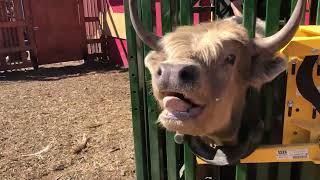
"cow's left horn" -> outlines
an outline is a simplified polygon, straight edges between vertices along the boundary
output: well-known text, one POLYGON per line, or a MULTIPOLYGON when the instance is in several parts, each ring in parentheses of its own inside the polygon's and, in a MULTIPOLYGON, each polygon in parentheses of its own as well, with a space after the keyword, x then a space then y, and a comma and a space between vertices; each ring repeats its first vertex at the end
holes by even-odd
POLYGON ((129 0, 129 5, 130 19, 131 17, 132 24, 136 32, 139 37, 144 43, 150 47, 155 50, 159 50, 161 49, 159 45, 158 46, 159 39, 156 35, 150 32, 145 31, 138 16, 137 9, 136 0, 129 0))
POLYGON ((259 52, 258 53, 265 50, 270 52, 273 53, 279 50, 289 43, 295 34, 299 26, 302 15, 303 15, 304 9, 305 0, 298 0, 295 8, 289 20, 286 24, 280 31, 273 35, 269 37, 263 38, 254 38, 253 42, 255 46, 255 50, 259 52))

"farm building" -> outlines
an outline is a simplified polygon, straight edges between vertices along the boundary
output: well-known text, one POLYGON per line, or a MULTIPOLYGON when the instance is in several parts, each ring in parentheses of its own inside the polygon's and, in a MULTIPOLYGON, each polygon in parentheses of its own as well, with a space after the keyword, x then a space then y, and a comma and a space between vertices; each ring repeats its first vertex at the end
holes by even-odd
POLYGON ((8 70, 34 66, 35 68, 39 65, 83 59, 85 60, 100 59, 119 66, 127 67, 125 27, 123 1, 113 0, 82 0, 60 1, 48 0, 44 1, 22 0, 2 0, 0 3, 0 70, 8 70))

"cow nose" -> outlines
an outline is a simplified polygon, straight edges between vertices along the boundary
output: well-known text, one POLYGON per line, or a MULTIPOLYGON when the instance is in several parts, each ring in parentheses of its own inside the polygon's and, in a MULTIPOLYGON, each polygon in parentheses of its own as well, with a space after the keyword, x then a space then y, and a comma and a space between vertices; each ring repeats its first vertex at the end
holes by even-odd
POLYGON ((186 66, 182 66, 178 73, 178 77, 181 82, 186 82, 184 83, 193 82, 197 81, 199 74, 198 68, 196 66, 192 65, 188 65, 186 66))
POLYGON ((194 65, 173 64, 169 64, 165 63, 164 64, 160 64, 156 72, 156 76, 157 82, 160 88, 164 88, 164 89, 171 85, 175 86, 178 84, 182 85, 185 84, 189 84, 195 82, 199 79, 200 72, 198 67, 194 65))

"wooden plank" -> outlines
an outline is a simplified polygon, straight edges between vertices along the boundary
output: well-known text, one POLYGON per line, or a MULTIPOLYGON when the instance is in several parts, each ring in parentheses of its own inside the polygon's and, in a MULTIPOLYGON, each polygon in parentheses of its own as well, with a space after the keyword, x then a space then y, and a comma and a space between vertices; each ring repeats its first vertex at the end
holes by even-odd
POLYGON ((8 47, 13 47, 14 46, 14 42, 13 37, 14 37, 13 33, 12 28, 7 28, 8 32, 8 47))
POLYGON ((35 39, 34 35, 33 28, 32 20, 30 2, 31 4, 30 0, 24 0, 24 8, 25 22, 27 25, 27 30, 29 41, 30 44, 28 45, 34 48, 33 51, 36 52, 35 49, 36 45, 35 47, 35 39))
POLYGON ((88 17, 93 17, 92 14, 92 0, 88 0, 88 5, 87 3, 88 7, 87 5, 88 9, 88 17))
POLYGON ((25 51, 33 49, 31 46, 26 46, 28 47, 21 47, 7 48, 0 49, 0 54, 17 53, 15 52, 18 52, 25 51))
POLYGON ((5 13, 4 2, 0 2, 0 22, 2 22, 6 19, 4 19, 5 13))
MULTIPOLYGON (((13 37, 12 36, 13 40, 13 43, 15 47, 18 46, 22 47, 20 44, 19 34, 17 33, 19 33, 19 29, 17 28, 10 28, 12 29, 12 33, 13 37)), ((21 38, 23 41, 23 36, 24 36, 22 31, 22 38, 21 38)), ((24 47, 24 41, 22 42, 23 44, 24 47)))
POLYGON ((89 44, 101 43, 102 40, 100 39, 88 39, 87 38, 86 43, 89 44))
POLYGON ((205 7, 209 8, 211 7, 210 11, 201 11, 199 14, 199 22, 207 22, 211 20, 211 15, 212 13, 210 12, 214 11, 214 6, 213 8, 212 4, 210 0, 201 0, 200 2, 199 0, 200 9, 201 7, 205 7))
POLYGON ((14 20, 21 20, 22 18, 22 11, 21 4, 20 0, 13 0, 14 4, 14 9, 15 17, 16 19, 14 20))
MULTIPOLYGON (((24 35, 24 31, 23 28, 25 27, 16 27, 16 31, 15 35, 17 35, 17 41, 19 46, 21 47, 25 47, 24 35)), ((14 0, 14 8, 16 19, 16 20, 20 20, 23 19, 22 16, 22 9, 20 0, 14 0)))
POLYGON ((94 22, 98 21, 99 23, 99 20, 100 22, 99 17, 86 17, 84 18, 85 22, 94 22))
POLYGON ((2 31, 3 39, 4 39, 3 43, 3 47, 9 47, 8 42, 9 42, 8 39, 9 35, 8 37, 8 32, 7 28, 3 28, 2 31))
POLYGON ((17 21, 15 22, 0 22, 0 28, 7 28, 20 27, 24 27, 28 25, 24 22, 26 21, 17 21))
POLYGON ((93 5, 94 9, 94 16, 97 17, 99 16, 99 9, 97 0, 93 0, 94 2, 93 1, 94 7, 93 5))
POLYGON ((81 31, 82 37, 83 42, 81 47, 83 51, 84 57, 85 59, 86 57, 87 53, 88 55, 88 51, 87 44, 85 42, 87 38, 86 35, 86 30, 84 18, 86 16, 84 15, 85 11, 84 4, 83 0, 79 0, 78 2, 78 6, 79 20, 79 24, 82 26, 81 31))
POLYGON ((88 11, 87 4, 88 0, 82 0, 83 8, 83 14, 85 16, 83 17, 88 16, 88 11))
POLYGON ((6 16, 7 18, 6 13, 5 2, 1 2, 3 3, 0 3, 0 20, 1 22, 6 21, 7 21, 6 16))
MULTIPOLYGON (((126 39, 126 37, 125 20, 124 13, 114 13, 110 7, 110 11, 109 9, 106 14, 106 18, 103 23, 105 23, 106 27, 103 27, 107 29, 106 35, 123 39, 126 39)), ((167 22, 170 23, 170 22, 171 21, 167 22)))
POLYGON ((0 49, 4 47, 4 42, 3 44, 4 40, 3 31, 4 30, 0 29, 0 49))

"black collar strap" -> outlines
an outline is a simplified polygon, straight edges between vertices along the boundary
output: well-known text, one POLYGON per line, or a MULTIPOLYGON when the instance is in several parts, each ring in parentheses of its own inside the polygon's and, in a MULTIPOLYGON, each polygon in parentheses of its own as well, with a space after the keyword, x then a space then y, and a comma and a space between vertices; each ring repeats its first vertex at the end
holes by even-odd
POLYGON ((259 144, 261 140, 263 135, 264 123, 260 120, 255 127, 250 130, 246 141, 235 146, 222 146, 212 147, 202 141, 199 137, 186 135, 184 140, 187 143, 194 154, 204 161, 210 164, 220 166, 231 165, 239 163, 240 159, 244 158, 251 154, 259 144))

